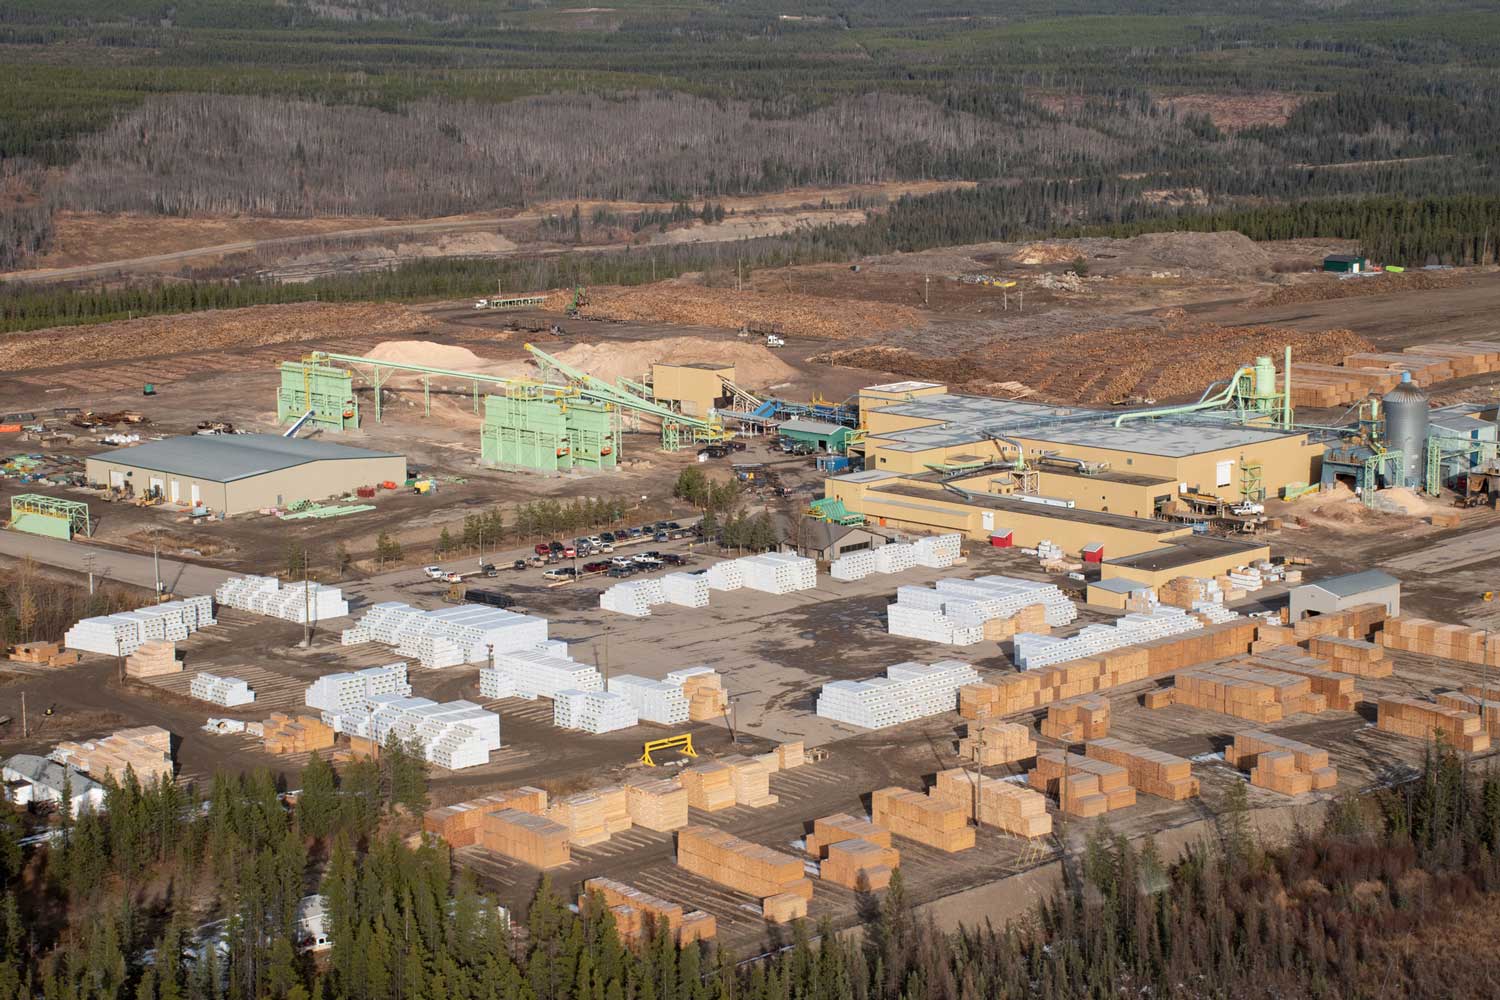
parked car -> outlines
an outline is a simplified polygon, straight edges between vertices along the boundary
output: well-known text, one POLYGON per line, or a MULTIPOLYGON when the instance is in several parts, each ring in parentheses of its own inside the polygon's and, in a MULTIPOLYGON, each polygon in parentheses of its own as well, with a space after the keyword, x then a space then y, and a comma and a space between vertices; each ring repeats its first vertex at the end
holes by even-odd
POLYGON ((482 575, 488 578, 492 578, 498 576, 499 570, 495 564, 481 562, 480 567, 480 571, 482 575))
POLYGON ((675 531, 682 529, 682 525, 675 521, 669 521, 665 527, 669 530, 675 531))
POLYGON ((576 571, 571 567, 560 567, 545 571, 543 575, 545 579, 552 581, 564 581, 574 579, 577 575, 576 571))
POLYGON ((585 564, 582 570, 586 573, 596 573, 605 572, 613 565, 608 561, 594 561, 585 564))
POLYGON ((603 539, 601 535, 596 534, 587 537, 586 539, 591 546, 597 547, 603 543, 603 539))
POLYGON ((658 530, 653 536, 653 540, 659 542, 670 541, 670 533, 664 530, 658 530))
POLYGON ((438 580, 443 580, 446 572, 440 567, 435 565, 423 566, 423 572, 429 579, 438 580))
POLYGON ((566 559, 570 559, 575 558, 578 554, 576 547, 572 545, 564 545, 561 551, 561 556, 566 559))
POLYGON ((536 555, 544 557, 548 555, 550 551, 550 547, 545 543, 539 543, 533 548, 536 555))
POLYGON ((600 538, 603 543, 608 544, 614 543, 617 539, 616 533, 606 531, 601 533, 600 538))
POLYGON ((632 557, 628 556, 614 556, 610 561, 613 566, 630 566, 633 562, 632 557))
POLYGON ((521 571, 527 569, 527 561, 524 559, 516 559, 513 563, 511 568, 515 571, 521 571))
POLYGON ((605 554, 612 553, 614 550, 614 545, 608 542, 606 542, 599 546, 598 551, 605 554))
POLYGON ((633 527, 626 530, 628 537, 639 537, 643 532, 641 528, 633 527))
POLYGON ((635 566, 625 565, 615 565, 608 570, 607 575, 613 578, 624 578, 633 575, 636 571, 635 566))
POLYGON ((446 572, 441 578, 443 582, 454 584, 461 583, 463 578, 458 572, 446 572))
POLYGON ((687 559, 681 555, 674 553, 668 553, 661 556, 662 560, 666 565, 673 566, 683 566, 687 565, 687 559))
POLYGON ((564 550, 564 546, 560 541, 554 540, 548 544, 548 550, 553 553, 560 553, 564 550))

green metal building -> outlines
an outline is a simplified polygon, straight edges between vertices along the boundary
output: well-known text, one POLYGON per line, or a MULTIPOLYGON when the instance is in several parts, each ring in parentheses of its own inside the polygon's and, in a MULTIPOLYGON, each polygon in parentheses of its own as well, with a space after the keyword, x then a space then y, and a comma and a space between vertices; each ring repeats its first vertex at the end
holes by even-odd
POLYGON ((542 471, 563 471, 574 468, 615 469, 620 455, 619 412, 614 406, 548 393, 535 386, 519 386, 501 395, 486 395, 484 402, 484 421, 481 431, 481 461, 488 465, 520 467, 542 471))
POLYGON ((317 361, 283 362, 280 367, 281 381, 277 394, 277 414, 279 424, 297 421, 310 409, 314 412, 310 422, 323 429, 337 431, 357 429, 359 422, 358 404, 353 385, 353 372, 317 361))
POLYGON ((805 418, 797 418, 781 423, 778 428, 778 434, 798 444, 805 445, 817 451, 841 454, 847 450, 849 438, 854 433, 854 429, 846 426, 805 418))
POLYGON ((1358 273, 1368 270, 1369 266, 1367 258, 1358 255, 1340 254, 1333 254, 1324 258, 1323 265, 1323 270, 1327 272, 1350 273, 1358 273))
POLYGON ((18 494, 11 498, 10 528, 20 531, 69 541, 77 532, 87 536, 91 534, 90 511, 85 503, 60 499, 38 494, 18 494))

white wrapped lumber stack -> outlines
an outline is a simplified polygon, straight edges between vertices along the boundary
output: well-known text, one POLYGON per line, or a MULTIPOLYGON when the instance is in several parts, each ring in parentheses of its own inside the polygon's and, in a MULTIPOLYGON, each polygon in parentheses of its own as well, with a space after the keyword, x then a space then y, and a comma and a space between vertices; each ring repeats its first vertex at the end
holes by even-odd
POLYGON ((824 685, 818 698, 816 711, 819 716, 862 728, 878 729, 956 710, 959 687, 978 681, 978 675, 971 665, 959 661, 947 660, 929 665, 907 662, 888 666, 886 676, 860 681, 835 681, 824 685))
POLYGON ((983 625, 962 625, 938 611, 919 609, 893 603, 887 608, 888 634, 914 638, 947 645, 963 646, 975 644, 983 640, 983 625))
POLYGON ((682 685, 663 682, 629 674, 611 677, 608 682, 608 692, 624 697, 632 706, 641 720, 660 724, 671 725, 689 722, 689 703, 683 692, 682 685))
POLYGON ((334 714, 354 712, 364 709, 369 698, 376 695, 395 694, 405 697, 411 694, 411 687, 407 680, 407 672, 405 663, 394 663, 389 665, 366 668, 358 671, 331 674, 318 678, 306 691, 304 701, 307 706, 334 714))
POLYGON ((745 588, 778 595, 816 587, 816 574, 815 563, 810 559, 789 554, 767 553, 762 555, 745 557, 737 561, 741 567, 743 584, 745 588))
POLYGON ((875 568, 878 573, 889 574, 903 572, 916 566, 916 556, 912 545, 901 543, 890 543, 875 549, 875 568))
POLYGON ((744 586, 744 576, 743 569, 738 560, 726 560, 710 565, 705 575, 711 590, 728 591, 739 589, 744 586))
POLYGON ((191 678, 189 691, 192 697, 226 707, 231 707, 254 702, 254 693, 243 679, 232 677, 223 677, 206 672, 202 672, 191 678))
MULTIPOLYGON (((603 678, 594 667, 532 650, 496 654, 493 665, 481 669, 481 684, 488 673, 507 675, 513 695, 495 695, 499 697, 512 696, 532 700, 538 697, 554 697, 562 690, 591 691, 602 691, 604 687, 603 678)), ((506 681, 493 677, 490 683, 493 690, 503 690, 506 681)))
POLYGON ((1133 613, 1122 616, 1111 625, 1089 625, 1073 635, 1065 637, 1019 633, 1014 638, 1013 660, 1024 669, 1032 669, 1090 656, 1116 649, 1203 628, 1205 622, 1180 608, 1159 605, 1153 613, 1133 613))
POLYGON ((601 609, 637 617, 649 617, 651 604, 663 602, 651 600, 653 596, 662 589, 659 583, 654 589, 643 585, 657 581, 627 581, 613 585, 601 592, 599 602, 601 609))
POLYGON ((833 579, 848 582, 860 580, 876 571, 877 565, 876 550, 866 549, 845 554, 830 564, 830 575, 833 579))
POLYGON ((673 573, 665 576, 660 580, 665 601, 672 604, 694 608, 708 607, 709 603, 709 586, 705 574, 673 573))
POLYGON ((961 552, 961 536, 956 533, 925 537, 912 544, 913 554, 916 564, 924 567, 942 569, 951 567, 959 557, 961 552))
POLYGON ((628 700, 621 695, 602 691, 565 690, 557 692, 554 698, 554 724, 560 728, 583 730, 592 734, 601 734, 635 726, 639 721, 637 713, 628 700))

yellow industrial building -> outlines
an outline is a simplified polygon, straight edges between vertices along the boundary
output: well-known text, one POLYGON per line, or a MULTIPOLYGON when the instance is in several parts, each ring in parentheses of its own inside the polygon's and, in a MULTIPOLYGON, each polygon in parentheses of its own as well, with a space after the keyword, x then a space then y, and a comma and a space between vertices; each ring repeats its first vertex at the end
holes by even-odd
POLYGON ((651 380, 654 399, 688 416, 705 417, 715 409, 728 408, 733 400, 725 382, 734 383, 736 372, 735 365, 704 363, 658 363, 652 365, 651 380))

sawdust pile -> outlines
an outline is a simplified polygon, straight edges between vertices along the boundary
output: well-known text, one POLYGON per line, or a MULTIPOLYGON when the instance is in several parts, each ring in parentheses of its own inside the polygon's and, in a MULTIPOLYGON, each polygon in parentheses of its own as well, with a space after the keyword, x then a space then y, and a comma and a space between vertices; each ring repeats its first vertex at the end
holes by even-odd
POLYGON ((1289 343, 1299 361, 1336 364, 1347 354, 1371 349, 1369 342, 1346 328, 1311 332, 1273 327, 1223 327, 1183 322, 1159 328, 1104 329, 1016 342, 995 342, 960 356, 933 357, 898 348, 874 347, 829 352, 810 360, 893 373, 903 377, 946 382, 960 391, 985 392, 985 387, 1001 380, 1021 383, 1035 391, 1037 398, 1069 403, 1126 403, 1196 398, 1210 383, 1228 377, 1237 367, 1267 353, 1277 358, 1289 343))
POLYGON ((1097 254, 1136 268, 1167 269, 1226 275, 1244 275, 1259 272, 1269 267, 1271 260, 1266 250, 1254 241, 1235 231, 1215 232, 1170 232, 1145 234, 1127 239, 1089 238, 1022 245, 1011 257, 1016 263, 1026 265, 1071 263, 1079 257, 1090 258, 1097 254))
POLYGON ((1311 281, 1277 288, 1256 303, 1262 305, 1278 305, 1330 300, 1402 292, 1456 287, 1467 283, 1468 277, 1459 271, 1438 272, 1385 273, 1378 276, 1350 279, 1340 279, 1333 276, 1321 276, 1311 281))
POLYGON ((365 356, 380 360, 403 364, 412 364, 461 371, 476 371, 488 363, 467 348, 419 340, 383 341, 366 352, 365 356))
MULTIPOLYGON (((925 324, 918 310, 905 306, 783 293, 772 294, 675 283, 661 283, 633 288, 589 288, 587 302, 580 311, 585 317, 630 322, 648 322, 728 328, 776 326, 785 334, 840 340, 855 339, 925 324)), ((560 312, 571 302, 571 292, 552 292, 544 308, 560 312)))
POLYGON ((1033 265, 1071 262, 1080 256, 1080 247, 1065 244, 1033 243, 1022 246, 1012 257, 1017 264, 1033 265))
MULTIPOLYGON (((797 371, 759 343, 698 337, 682 337, 639 341, 616 341, 592 344, 580 343, 561 351, 550 352, 563 363, 611 383, 620 377, 638 379, 648 372, 654 362, 727 364, 735 366, 735 382, 744 386, 760 387, 778 384, 795 377, 797 371)), ((528 360, 488 366, 484 371, 516 377, 536 377, 538 369, 528 360)))
POLYGON ((0 339, 0 370, 12 372, 61 366, 133 360, 188 351, 201 352, 238 349, 304 341, 327 341, 350 336, 415 334, 431 327, 429 318, 399 305, 298 303, 160 316, 96 325, 48 328, 24 333, 11 333, 0 339))

